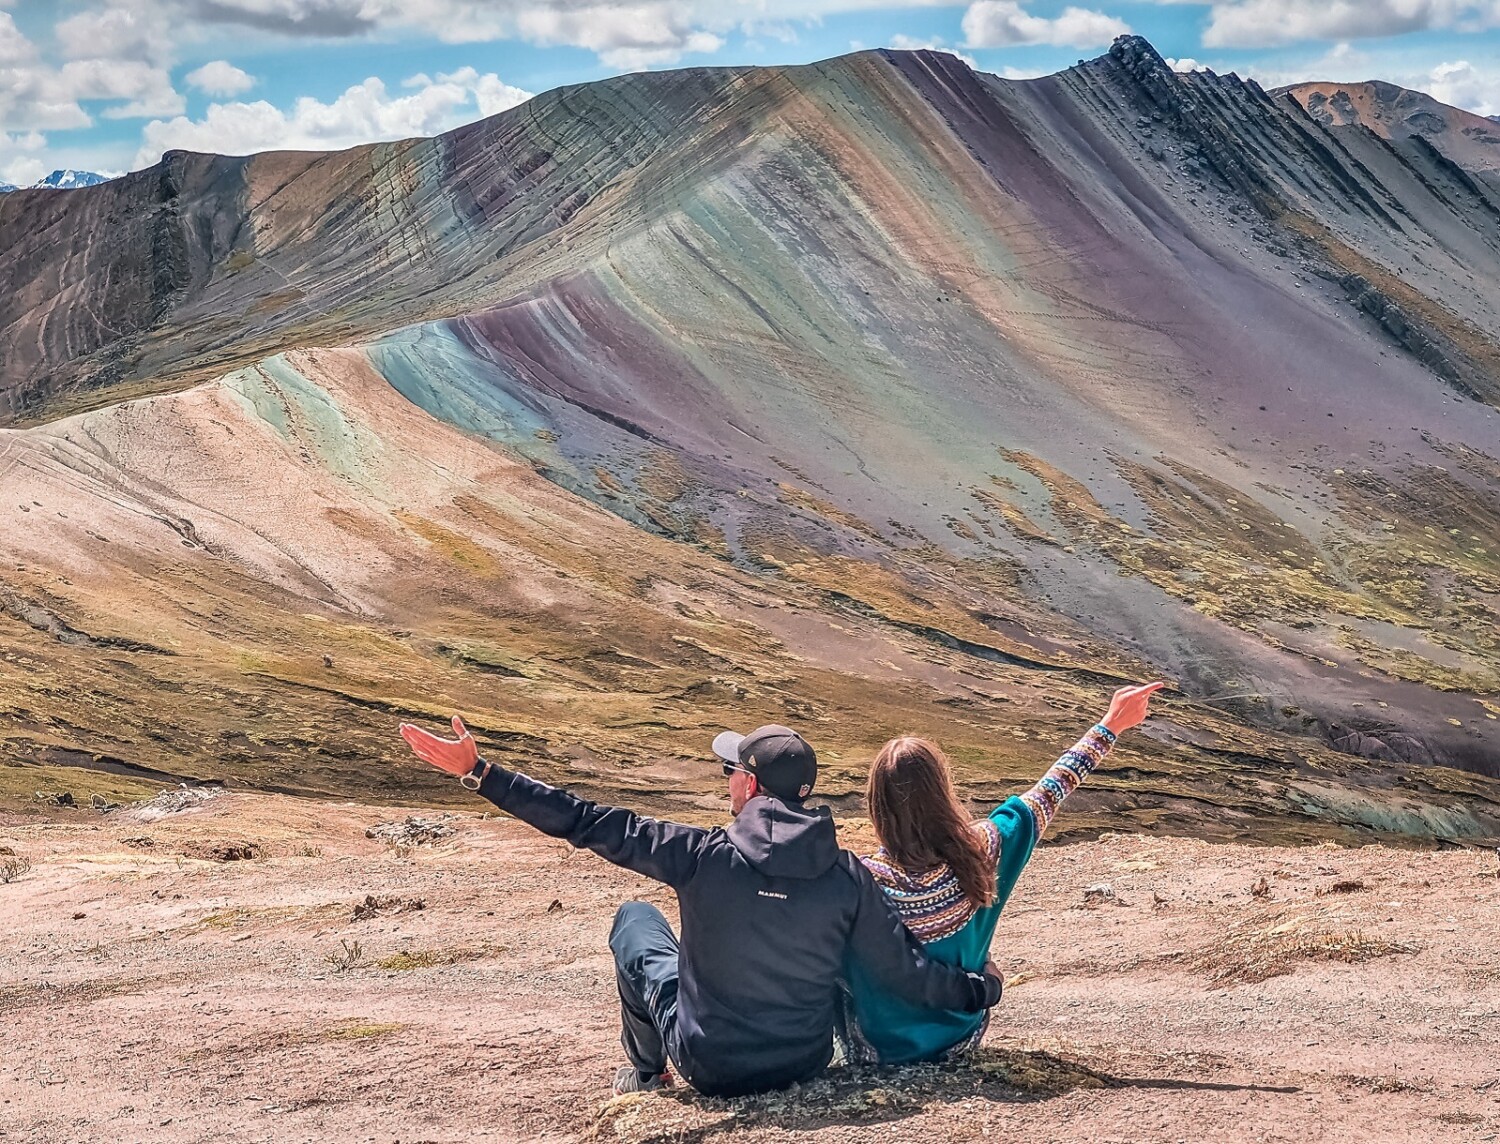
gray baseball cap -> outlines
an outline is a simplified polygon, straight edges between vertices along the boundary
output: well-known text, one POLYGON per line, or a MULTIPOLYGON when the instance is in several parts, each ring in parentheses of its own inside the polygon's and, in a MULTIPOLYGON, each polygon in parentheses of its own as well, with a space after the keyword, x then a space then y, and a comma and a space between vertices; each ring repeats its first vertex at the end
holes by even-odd
POLYGON ((726 729, 714 738, 712 750, 725 763, 738 766, 755 776, 762 787, 784 801, 800 801, 811 793, 817 777, 817 760, 813 749, 800 734, 782 725, 766 725, 744 735, 726 729))

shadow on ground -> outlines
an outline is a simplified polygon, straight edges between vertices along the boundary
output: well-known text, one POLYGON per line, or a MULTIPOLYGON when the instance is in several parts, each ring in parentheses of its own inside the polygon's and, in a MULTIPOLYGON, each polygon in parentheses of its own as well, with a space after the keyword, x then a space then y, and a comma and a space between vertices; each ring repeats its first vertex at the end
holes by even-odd
POLYGON ((816 1130, 834 1125, 869 1125, 900 1121, 940 1106, 972 1099, 1012 1103, 1036 1103, 1079 1089, 1126 1088, 1290 1093, 1292 1088, 1159 1077, 1126 1077, 1103 1072, 1046 1051, 984 1047, 962 1061, 888 1068, 852 1067, 831 1069, 818 1080, 777 1092, 729 1100, 702 1097, 683 1086, 662 1093, 617 1097, 601 1107, 584 1138, 625 1141, 629 1144, 699 1144, 757 1128, 796 1132, 816 1130))

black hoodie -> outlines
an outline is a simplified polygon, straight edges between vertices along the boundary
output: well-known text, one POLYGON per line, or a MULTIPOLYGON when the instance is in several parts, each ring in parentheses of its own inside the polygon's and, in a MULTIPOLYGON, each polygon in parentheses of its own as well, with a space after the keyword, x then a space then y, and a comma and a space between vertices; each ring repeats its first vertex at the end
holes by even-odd
POLYGON ((830 813, 762 796, 751 799, 728 828, 708 830, 642 817, 628 810, 597 805, 514 772, 492 767, 480 792, 500 808, 540 830, 675 888, 681 915, 677 1031, 669 1043, 676 1066, 693 1087, 709 1095, 733 1095, 779 1087, 817 1074, 831 1058, 835 997, 846 951, 850 951, 885 989, 920 1007, 974 1012, 997 1002, 999 981, 927 959, 860 861, 839 847, 830 813))

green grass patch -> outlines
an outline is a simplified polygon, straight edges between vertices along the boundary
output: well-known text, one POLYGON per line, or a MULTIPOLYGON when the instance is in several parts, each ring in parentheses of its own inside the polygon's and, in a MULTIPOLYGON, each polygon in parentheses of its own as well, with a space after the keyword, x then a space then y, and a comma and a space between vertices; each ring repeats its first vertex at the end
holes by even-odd
POLYGON ((97 794, 111 804, 127 804, 152 798, 162 789, 164 784, 81 768, 36 764, 0 762, 0 810, 40 812, 43 808, 35 796, 38 791, 71 793, 76 807, 59 813, 89 813, 91 797, 97 794))
POLYGON ((324 1030, 324 1039, 340 1041, 354 1041, 375 1039, 405 1029, 405 1025, 395 1022, 376 1022, 352 1021, 333 1025, 324 1030))

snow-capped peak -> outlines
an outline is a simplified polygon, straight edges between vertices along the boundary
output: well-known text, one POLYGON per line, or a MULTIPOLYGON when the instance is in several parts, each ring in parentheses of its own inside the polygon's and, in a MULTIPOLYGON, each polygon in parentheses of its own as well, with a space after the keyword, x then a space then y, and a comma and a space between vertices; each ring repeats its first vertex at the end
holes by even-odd
POLYGON ((106 177, 92 172, 69 169, 62 169, 55 171, 34 185, 39 188, 72 189, 96 185, 108 181, 106 177))

